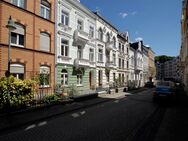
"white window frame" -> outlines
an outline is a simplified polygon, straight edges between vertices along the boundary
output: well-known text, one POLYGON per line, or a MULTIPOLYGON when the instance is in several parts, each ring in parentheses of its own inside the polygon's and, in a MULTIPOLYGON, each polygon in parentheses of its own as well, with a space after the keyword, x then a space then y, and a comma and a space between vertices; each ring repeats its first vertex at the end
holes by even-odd
POLYGON ((61 12, 61 23, 66 26, 69 26, 69 13, 63 10, 61 12), (67 20, 68 20, 68 21, 67 22, 67 20), (63 23, 63 21, 64 21, 64 22, 63 23))
POLYGON ((89 26, 89 36, 90 38, 94 38, 94 27, 93 26, 89 26))
POLYGON ((61 42, 60 53, 61 56, 68 57, 69 55, 69 41, 65 39, 61 38, 61 42), (62 43, 63 40, 68 42, 67 43, 67 44, 62 43), (64 52, 63 50, 64 56, 62 53, 62 48, 64 48, 64 52), (66 53, 66 49, 67 51, 67 56, 66 53))
POLYGON ((78 19, 77 22, 77 29, 81 31, 85 30, 84 29, 84 24, 83 20, 78 19), (79 24, 80 21, 81 24, 79 24))
POLYGON ((66 69, 65 71, 67 72, 63 72, 64 68, 61 73, 61 84, 64 86, 68 86, 68 73, 66 69), (66 81, 66 77, 67 75, 67 79, 66 81), (67 80, 67 84, 65 83, 67 80), (63 83, 62 84, 62 82, 63 82, 63 83))
POLYGON ((44 84, 41 85, 40 83, 40 87, 50 87, 50 79, 51 73, 50 72, 51 71, 49 66, 40 66, 40 75, 45 74, 47 74, 49 78, 48 79, 49 83, 48 81, 49 84, 42 83, 44 84), (41 69, 48 69, 49 71, 49 72, 41 72, 41 69))
POLYGON ((98 33, 98 39, 101 41, 103 41, 103 32, 101 28, 99 28, 98 33))
POLYGON ((82 46, 78 45, 77 54, 77 59, 82 59, 83 57, 83 51, 82 46))
POLYGON ((51 8, 49 3, 49 6, 46 6, 46 5, 42 3, 42 1, 47 2, 43 0, 41 0, 40 7, 40 16, 46 19, 50 20, 51 18, 51 8), (44 15, 42 15, 41 11, 42 13, 42 8, 44 8, 44 15), (48 19, 47 15, 47 9, 49 12, 49 16, 48 14, 49 18, 48 19))
POLYGON ((83 75, 81 71, 79 70, 78 69, 77 76, 77 86, 82 86, 83 82, 83 75))
POLYGON ((11 68, 10 69, 10 74, 14 74, 17 79, 21 79, 19 78, 19 74, 23 74, 23 80, 25 77, 25 66, 21 64, 10 64, 10 67, 22 67, 24 68, 24 73, 19 73, 11 72, 11 68))
POLYGON ((98 60, 99 62, 103 62, 103 49, 101 48, 99 48, 98 51, 98 60), (101 50, 102 52, 100 52, 101 50))
POLYGON ((23 36, 24 43, 25 45, 25 35, 20 34, 13 32, 11 32, 11 36, 12 38, 12 33, 15 34, 16 34, 16 43, 12 43, 12 39, 11 41, 11 45, 20 47, 24 47, 24 45, 19 44, 20 36, 20 35, 23 36))
POLYGON ((94 50, 95 49, 91 48, 89 50, 89 60, 90 62, 94 62, 94 50))

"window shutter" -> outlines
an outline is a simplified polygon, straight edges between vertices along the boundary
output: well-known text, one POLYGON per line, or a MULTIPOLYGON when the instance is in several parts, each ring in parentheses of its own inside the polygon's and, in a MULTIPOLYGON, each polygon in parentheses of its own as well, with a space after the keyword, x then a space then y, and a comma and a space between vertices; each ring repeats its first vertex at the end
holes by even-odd
POLYGON ((24 66, 22 66, 24 65, 14 64, 10 66, 10 73, 20 73, 18 74, 22 73, 23 75, 24 71, 24 66))
POLYGON ((12 32, 19 34, 24 35, 24 27, 22 25, 16 24, 15 23, 16 29, 12 32))
POLYGON ((46 51, 48 51, 49 53, 50 49, 50 36, 49 35, 45 33, 41 33, 40 36, 40 40, 41 50, 46 51))

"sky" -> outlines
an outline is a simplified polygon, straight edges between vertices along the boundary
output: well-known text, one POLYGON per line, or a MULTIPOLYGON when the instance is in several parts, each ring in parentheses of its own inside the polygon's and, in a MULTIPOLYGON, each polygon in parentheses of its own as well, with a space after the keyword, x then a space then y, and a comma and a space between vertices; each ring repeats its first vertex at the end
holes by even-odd
POLYGON ((93 11, 97 11, 107 20, 113 25, 121 32, 126 32, 128 30, 131 42, 134 42, 138 40, 143 40, 144 44, 151 47, 158 57, 158 55, 178 56, 180 51, 181 43, 181 16, 182 0, 80 0, 82 4, 88 8, 93 11))

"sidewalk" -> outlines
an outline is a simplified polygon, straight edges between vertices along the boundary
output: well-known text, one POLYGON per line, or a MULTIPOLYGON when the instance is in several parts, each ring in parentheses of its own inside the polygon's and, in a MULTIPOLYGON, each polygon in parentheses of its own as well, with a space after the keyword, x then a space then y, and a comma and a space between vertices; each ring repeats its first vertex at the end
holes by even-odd
POLYGON ((0 115, 0 135, 4 133, 9 132, 14 129, 19 128, 25 125, 30 124, 34 122, 37 122, 50 119, 51 118, 64 114, 74 111, 84 108, 89 107, 102 103, 107 102, 114 99, 121 98, 125 97, 125 95, 130 95, 134 93, 138 93, 138 92, 146 90, 145 88, 141 88, 141 89, 128 92, 124 93, 108 94, 102 94, 97 97, 98 98, 93 98, 91 99, 78 102, 73 102, 69 104, 61 104, 53 105, 36 109, 31 110, 27 110, 22 112, 13 113, 0 115))

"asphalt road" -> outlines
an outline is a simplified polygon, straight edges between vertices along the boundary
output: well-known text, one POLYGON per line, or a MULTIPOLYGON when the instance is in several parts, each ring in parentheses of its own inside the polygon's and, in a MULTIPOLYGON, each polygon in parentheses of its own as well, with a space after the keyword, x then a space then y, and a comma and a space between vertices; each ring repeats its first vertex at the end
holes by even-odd
POLYGON ((0 136, 0 141, 151 141, 155 140, 157 134, 167 109, 167 107, 152 102, 152 89, 151 89, 129 96, 119 99, 115 99, 111 101, 103 103, 90 107, 69 113, 43 121, 22 127, 10 133, 0 136))

